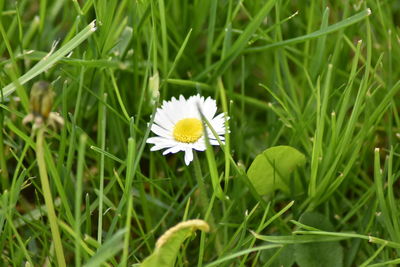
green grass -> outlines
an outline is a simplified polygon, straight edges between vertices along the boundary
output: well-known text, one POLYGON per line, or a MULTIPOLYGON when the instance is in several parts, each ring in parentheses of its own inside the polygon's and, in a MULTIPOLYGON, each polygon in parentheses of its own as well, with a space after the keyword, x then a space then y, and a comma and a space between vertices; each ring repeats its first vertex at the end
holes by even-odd
POLYGON ((197 233, 183 243, 177 256, 176 266, 315 266, 308 257, 313 248, 321 252, 317 257, 324 257, 324 266, 395 266, 400 263, 399 189, 400 165, 400 97, 400 61, 399 30, 400 4, 395 1, 339 1, 239 0, 103 1, 5 1, 0 3, 0 266, 20 266, 28 262, 35 266, 60 264, 59 254, 68 266, 129 266, 140 263, 154 251, 156 241, 167 230, 184 220, 203 219, 209 223, 211 231, 197 233), (187 97, 198 93, 216 98, 220 112, 226 112, 230 116, 225 145, 195 154, 196 160, 188 166, 184 165, 183 153, 163 156, 161 152, 151 152, 146 140, 152 134, 148 126, 160 102, 182 94, 187 97), (272 194, 259 197, 249 181, 246 172, 255 157, 267 148, 279 145, 294 147, 306 156, 307 163, 292 174, 292 178, 300 181, 301 187, 288 193, 277 190, 272 194), (22 125, 22 119, 29 113, 29 89, 38 80, 51 81, 56 95, 53 107, 64 118, 65 124, 61 129, 48 128, 40 149, 30 125, 22 125), (44 199, 51 192, 56 218, 47 215, 47 204, 44 199), (53 236, 54 224, 59 227, 61 244, 53 236), (49 192, 42 185, 43 175, 47 175, 50 183, 49 192))

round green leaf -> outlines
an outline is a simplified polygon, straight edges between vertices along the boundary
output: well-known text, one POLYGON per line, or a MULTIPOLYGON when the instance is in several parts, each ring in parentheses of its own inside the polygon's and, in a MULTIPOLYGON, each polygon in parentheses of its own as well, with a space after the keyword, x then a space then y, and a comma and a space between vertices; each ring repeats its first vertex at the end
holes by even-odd
MULTIPOLYGON (((328 267, 339 267, 343 266, 343 251, 342 247, 338 241, 334 242, 318 242, 303 244, 295 244, 295 253, 294 253, 296 261, 300 267, 317 267, 321 266, 328 267)), ((332 231, 333 227, 326 216, 323 215, 316 212, 307 212, 301 216, 299 221, 304 224, 310 226, 314 227, 318 229, 328 231, 332 231)))
POLYGON ((263 195, 271 193, 277 189, 283 190, 284 192, 289 193, 293 184, 297 188, 301 187, 299 181, 290 181, 290 175, 296 167, 304 165, 306 161, 305 156, 297 150, 289 146, 275 146, 267 149, 256 157, 247 172, 249 178, 258 194, 263 195))
POLYGON ((294 246, 292 245, 286 245, 282 247, 274 249, 267 250, 263 250, 261 253, 260 260, 264 263, 266 263, 270 261, 273 256, 275 258, 274 259, 270 264, 269 266, 274 267, 292 267, 295 261, 294 256, 294 246))

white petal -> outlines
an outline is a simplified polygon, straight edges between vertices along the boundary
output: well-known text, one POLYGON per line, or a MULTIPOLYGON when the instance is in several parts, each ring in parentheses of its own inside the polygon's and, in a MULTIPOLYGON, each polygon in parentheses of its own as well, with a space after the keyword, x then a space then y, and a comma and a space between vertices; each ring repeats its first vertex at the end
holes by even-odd
MULTIPOLYGON (((222 119, 224 122, 225 120, 225 114, 223 113, 221 113, 219 114, 212 119, 214 120, 219 119, 217 120, 222 119)), ((227 120, 229 120, 229 118, 227 115, 227 120)))
POLYGON ((225 114, 221 113, 213 119, 212 119, 210 123, 216 132, 216 133, 220 135, 221 134, 225 134, 225 120, 224 115, 225 114))
MULTIPOLYGON (((214 130, 218 136, 222 136, 221 135, 223 136, 225 133, 225 129, 223 128, 218 128, 218 126, 216 130, 214 127, 214 130)), ((207 134, 209 138, 211 138, 216 139, 216 138, 213 133, 210 129, 207 129, 207 134)))
POLYGON ((211 120, 210 121, 210 122, 213 126, 214 124, 223 125, 225 124, 225 120, 224 113, 222 113, 218 115, 211 120))
POLYGON ((156 151, 171 147, 171 145, 166 144, 164 145, 155 145, 149 149, 151 150, 149 151, 156 151))
POLYGON ((185 151, 185 164, 187 165, 191 164, 190 163, 193 159, 193 150, 190 148, 186 148, 185 151))
MULTIPOLYGON (((210 144, 215 146, 219 146, 219 144, 218 140, 213 139, 215 140, 210 139, 210 144)), ((224 140, 220 139, 222 144, 225 144, 224 140)))
POLYGON ((155 114, 154 122, 160 126, 166 129, 173 129, 174 125, 172 121, 170 120, 166 114, 165 110, 161 109, 157 109, 156 116, 155 114))
POLYGON ((200 151, 204 151, 206 150, 206 146, 204 142, 197 142, 193 144, 192 147, 194 149, 200 151))
POLYGON ((176 153, 182 150, 184 150, 180 145, 176 145, 164 151, 163 154, 164 155, 171 153, 176 153))
POLYGON ((216 101, 209 97, 204 101, 201 111, 202 109, 202 112, 206 118, 207 120, 211 121, 215 114, 217 110, 216 101))
POLYGON ((151 137, 153 138, 148 138, 147 143, 154 144, 154 146, 149 150, 153 151, 160 150, 165 148, 169 148, 174 146, 178 143, 174 140, 172 140, 161 137, 151 137))
POLYGON ((173 98, 172 100, 165 105, 165 114, 174 125, 186 115, 185 112, 185 107, 186 101, 180 101, 173 98))
POLYGON ((168 131, 168 130, 163 128, 156 124, 153 124, 151 128, 151 131, 159 136, 168 138, 172 139, 172 131, 168 131))
POLYGON ((201 116, 199 112, 199 107, 202 112, 203 112, 202 105, 203 107, 204 98, 203 100, 198 93, 198 95, 192 96, 188 99, 187 104, 188 102, 188 114, 192 117, 196 118, 201 119, 201 116))
MULTIPOLYGON (((211 144, 212 141, 216 141, 214 142, 218 143, 218 139, 213 136, 211 137, 210 135, 209 139, 211 144)), ((225 140, 224 136, 218 136, 219 140, 223 142, 225 140)))
POLYGON ((172 142, 175 140, 171 139, 162 137, 158 137, 159 136, 155 137, 151 137, 146 140, 146 143, 153 144, 164 143, 168 142, 172 142))

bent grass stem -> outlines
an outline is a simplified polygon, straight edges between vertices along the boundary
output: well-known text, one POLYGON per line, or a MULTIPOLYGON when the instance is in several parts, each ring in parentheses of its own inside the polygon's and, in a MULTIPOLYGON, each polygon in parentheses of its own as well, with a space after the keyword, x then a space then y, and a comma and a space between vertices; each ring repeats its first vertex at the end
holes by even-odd
POLYGON ((58 266, 65 267, 66 265, 62 244, 56 216, 50 189, 49 181, 45 162, 44 153, 44 137, 45 127, 41 126, 38 130, 37 135, 36 149, 36 153, 39 171, 40 177, 43 193, 44 198, 51 230, 52 237, 54 241, 54 244, 58 266))

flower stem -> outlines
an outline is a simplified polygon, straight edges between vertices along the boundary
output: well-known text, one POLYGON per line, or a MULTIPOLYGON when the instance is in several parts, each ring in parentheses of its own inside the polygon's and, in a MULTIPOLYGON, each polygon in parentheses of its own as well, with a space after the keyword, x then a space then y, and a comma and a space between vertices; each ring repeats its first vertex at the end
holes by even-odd
POLYGON ((62 267, 66 266, 60 234, 57 222, 57 219, 54 208, 53 201, 51 194, 49 182, 44 156, 44 133, 45 129, 44 127, 40 127, 37 134, 36 151, 37 160, 39 169, 40 178, 42 186, 43 194, 44 198, 51 230, 53 240, 54 240, 55 249, 58 266, 62 267))

